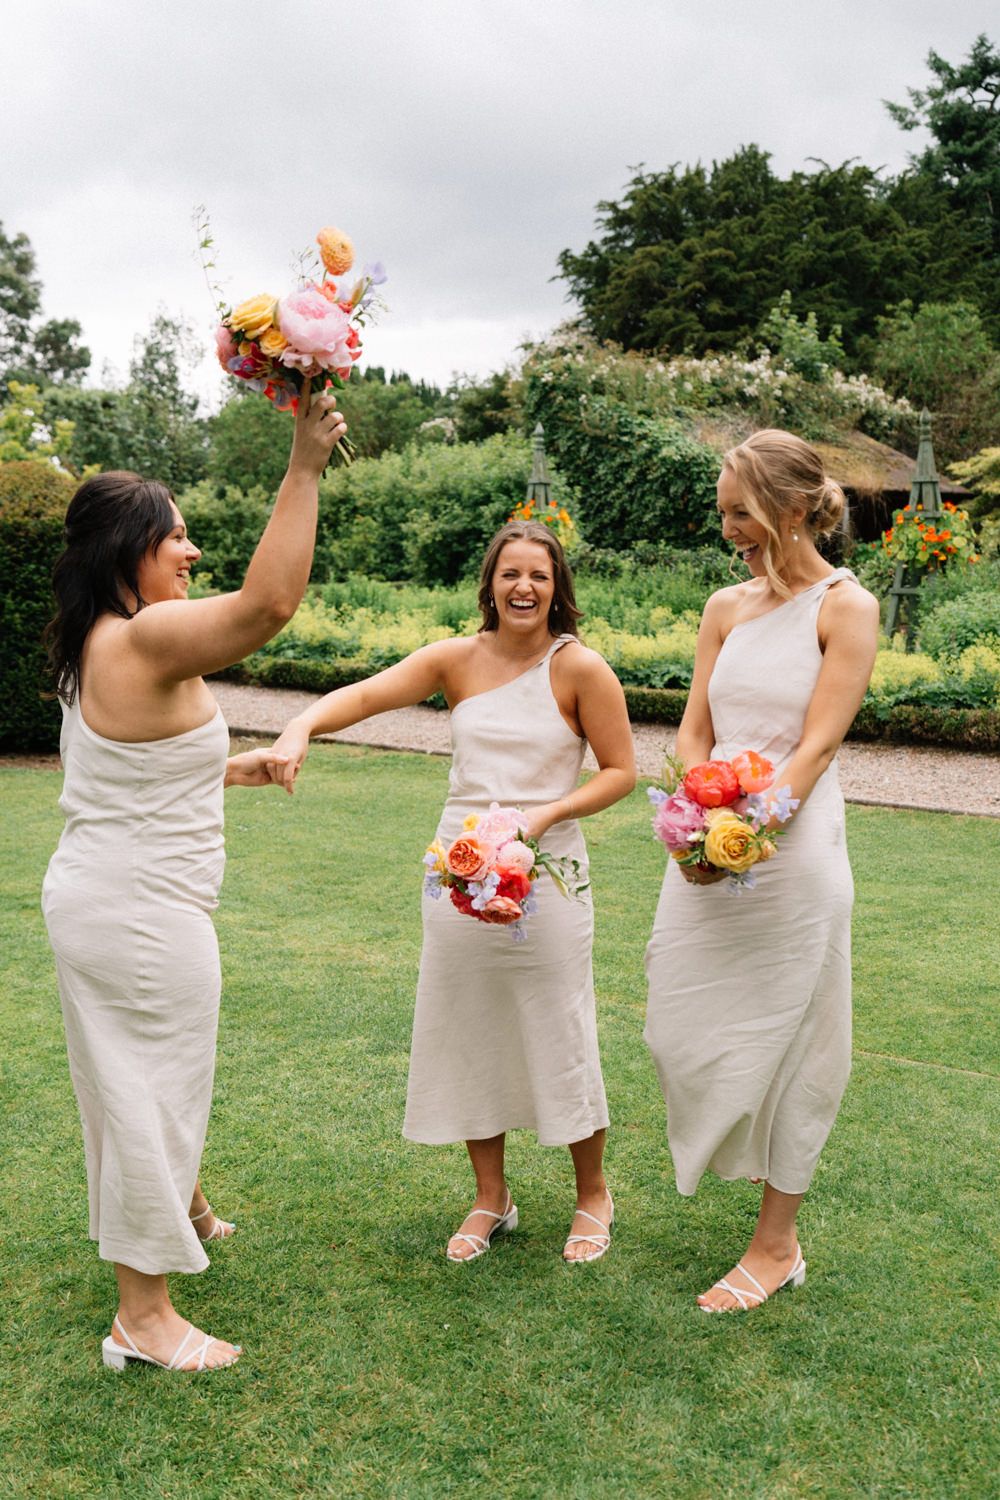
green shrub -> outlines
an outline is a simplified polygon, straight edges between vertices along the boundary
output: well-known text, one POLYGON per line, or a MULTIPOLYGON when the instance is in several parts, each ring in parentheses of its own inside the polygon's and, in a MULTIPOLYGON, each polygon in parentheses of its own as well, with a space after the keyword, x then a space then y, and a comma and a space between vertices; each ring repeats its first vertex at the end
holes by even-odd
POLYGON ((63 523, 67 505, 76 487, 73 479, 42 462, 20 461, 0 465, 0 747, 7 750, 50 750, 58 746, 61 717, 49 678, 41 634, 55 611, 50 581, 53 565, 63 547, 63 523))
POLYGON ((208 481, 201 481, 178 496, 177 503, 185 520, 191 541, 202 550, 203 557, 195 569, 195 579, 199 571, 210 571, 214 590, 224 592, 236 591, 241 587, 248 565, 269 517, 274 496, 258 485, 246 493, 232 484, 221 491, 208 481))
POLYGON ((919 641, 921 649, 937 660, 946 661, 959 657, 966 648, 990 637, 1000 637, 1000 593, 981 590, 967 592, 939 603, 921 616, 919 641))
POLYGON ((576 403, 567 402, 554 386, 531 380, 526 382, 526 409, 531 420, 543 421, 548 448, 577 497, 576 513, 584 536, 599 547, 626 551, 642 541, 682 547, 717 541, 718 527, 715 507, 719 460, 717 452, 692 438, 677 421, 662 415, 644 415, 612 397, 582 395, 576 403))
MULTIPOLYGON (((341 578, 351 573, 364 573, 385 579, 410 579, 421 584, 451 584, 474 573, 487 542, 523 497, 530 466, 530 446, 526 438, 499 434, 480 443, 417 445, 334 471, 322 482, 316 576, 341 578)), ((557 474, 552 475, 556 498, 565 500, 565 488, 557 474)))

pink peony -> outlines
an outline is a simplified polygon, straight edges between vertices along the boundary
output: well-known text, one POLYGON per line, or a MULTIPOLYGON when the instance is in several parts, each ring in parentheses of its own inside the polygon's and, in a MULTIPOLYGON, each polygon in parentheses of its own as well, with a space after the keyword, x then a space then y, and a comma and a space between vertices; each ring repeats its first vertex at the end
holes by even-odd
POLYGON ((679 790, 660 804, 653 820, 654 834, 673 852, 688 851, 691 847, 693 835, 702 834, 705 826, 705 809, 685 794, 684 790, 679 790))
POLYGON ((517 837, 519 827, 524 821, 524 815, 515 808, 503 808, 496 802, 492 802, 488 812, 480 817, 476 827, 477 837, 490 841, 499 849, 517 837))
POLYGON ((518 839, 514 839, 503 845, 502 856, 504 867, 511 870, 516 870, 525 875, 529 875, 535 864, 535 855, 529 846, 518 839))
POLYGON ((224 324, 220 324, 215 332, 216 352, 218 360, 224 371, 229 372, 229 361, 237 356, 237 345, 229 328, 224 324))
POLYGON ((309 366, 330 369, 351 365, 349 337, 351 330, 349 316, 336 304, 331 302, 313 288, 305 288, 283 299, 278 306, 278 322, 281 331, 289 341, 289 347, 280 355, 281 363, 309 373, 309 366))

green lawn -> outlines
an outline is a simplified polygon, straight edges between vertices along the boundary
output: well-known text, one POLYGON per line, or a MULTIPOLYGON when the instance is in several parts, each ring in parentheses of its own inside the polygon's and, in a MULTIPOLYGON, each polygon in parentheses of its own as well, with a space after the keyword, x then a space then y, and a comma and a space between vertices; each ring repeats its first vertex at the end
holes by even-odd
POLYGON ((988 1497, 999 1469, 997 1160, 1000 1047, 996 1019, 996 822, 855 807, 848 816, 857 883, 854 1079, 801 1219, 809 1282, 748 1318, 704 1316, 691 1300, 743 1247, 755 1215, 755 1189, 707 1180, 694 1201, 675 1195, 654 1071, 644 1048, 642 955, 663 867, 641 792, 589 826, 598 917, 596 963, 603 1056, 613 1122, 607 1164, 619 1211, 612 1253, 597 1266, 566 1269, 559 1258, 572 1204, 568 1154, 514 1137, 509 1166, 523 1227, 472 1268, 447 1265, 441 1249, 469 1199, 463 1148, 415 1148, 399 1136, 419 935, 418 862, 445 792, 446 761, 326 746, 315 751, 294 801, 274 792, 227 792, 229 868, 218 920, 225 974, 217 1092, 203 1176, 214 1203, 239 1221, 238 1241, 215 1249, 209 1273, 173 1282, 181 1310, 247 1349, 237 1370, 189 1381, 139 1367, 119 1376, 101 1369, 99 1347, 112 1311, 112 1275, 86 1239, 84 1164, 37 890, 59 827, 56 772, 3 770, 2 950, 13 957, 0 999, 0 1059, 6 1200, 0 1224, 4 1289, 0 1337, 0 1493, 18 1496, 181 1497, 391 1496, 622 1497, 988 1497))

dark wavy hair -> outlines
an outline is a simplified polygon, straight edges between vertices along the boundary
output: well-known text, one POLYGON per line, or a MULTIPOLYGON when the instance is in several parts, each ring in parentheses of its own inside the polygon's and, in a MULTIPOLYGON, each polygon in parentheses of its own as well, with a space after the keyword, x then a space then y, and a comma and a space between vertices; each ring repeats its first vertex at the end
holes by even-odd
POLYGON ((58 608, 45 633, 50 665, 60 699, 71 705, 79 689, 81 655, 88 633, 99 616, 107 612, 129 619, 147 603, 140 594, 137 577, 140 560, 151 547, 154 552, 176 524, 170 490, 163 484, 127 471, 108 471, 83 482, 71 499, 65 519, 65 548, 53 568, 53 590, 58 608))
POLYGON ((542 545, 549 551, 553 570, 554 592, 548 619, 548 627, 551 634, 578 634, 577 623, 583 613, 576 605, 573 577, 560 542, 551 529, 537 522, 509 522, 499 529, 489 543, 481 566, 478 604, 482 617, 480 632, 496 630, 500 619, 492 596, 492 582, 501 551, 509 542, 521 540, 542 545))

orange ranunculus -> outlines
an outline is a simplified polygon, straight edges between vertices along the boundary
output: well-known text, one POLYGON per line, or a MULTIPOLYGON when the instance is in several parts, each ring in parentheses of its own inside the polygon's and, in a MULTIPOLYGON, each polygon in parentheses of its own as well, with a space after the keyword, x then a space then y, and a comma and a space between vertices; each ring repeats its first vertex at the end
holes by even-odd
POLYGON ((730 763, 738 779, 740 790, 745 794, 761 793, 772 784, 774 776, 774 765, 756 751, 747 750, 732 758, 730 763))
POLYGON ((735 771, 728 761, 717 760, 704 762, 692 768, 684 778, 684 789, 689 797, 703 807, 716 807, 731 804, 740 794, 740 784, 735 771))
POLYGON ((463 835, 454 841, 447 850, 446 861, 449 872, 464 881, 479 881, 488 873, 492 852, 472 835, 463 835))

